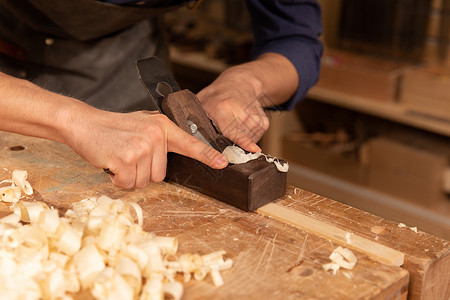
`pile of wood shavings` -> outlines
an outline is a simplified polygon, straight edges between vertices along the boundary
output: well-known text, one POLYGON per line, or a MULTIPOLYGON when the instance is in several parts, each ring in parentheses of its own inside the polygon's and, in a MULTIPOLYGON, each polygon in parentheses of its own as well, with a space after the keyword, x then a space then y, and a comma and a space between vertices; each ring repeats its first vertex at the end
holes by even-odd
POLYGON ((183 293, 183 284, 175 279, 177 274, 183 275, 185 283, 193 277, 198 280, 202 280, 209 274, 217 287, 223 284, 220 271, 231 268, 233 262, 229 259, 224 259, 225 251, 217 251, 206 255, 190 254, 176 255, 178 243, 176 238, 157 236, 142 229, 143 218, 141 207, 135 203, 112 199, 106 196, 95 198, 88 198, 74 203, 64 216, 60 218, 58 211, 39 201, 31 202, 19 201, 10 206, 13 213, 0 219, 0 299, 71 299, 73 295, 87 288, 96 299, 162 299, 166 296, 170 296, 174 299, 180 299, 183 293))
POLYGON ((30 184, 27 180, 27 175, 28 177, 27 171, 19 170, 14 170, 12 173, 12 180, 4 180, 0 182, 0 184, 7 183, 12 183, 8 186, 0 187, 0 200, 4 202, 13 203, 17 203, 22 196, 22 193, 25 193, 27 195, 33 195, 33 190, 30 184))

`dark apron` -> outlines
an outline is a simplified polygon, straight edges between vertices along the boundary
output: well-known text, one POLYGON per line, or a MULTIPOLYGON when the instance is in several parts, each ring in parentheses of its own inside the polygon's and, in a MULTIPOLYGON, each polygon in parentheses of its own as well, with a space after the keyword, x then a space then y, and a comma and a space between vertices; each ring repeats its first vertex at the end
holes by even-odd
POLYGON ((95 107, 115 111, 125 111, 148 108, 148 94, 140 83, 135 64, 136 60, 155 55, 164 61, 168 61, 167 43, 163 33, 162 14, 173 8, 145 8, 114 5, 90 0, 0 0, 0 39, 5 40, 22 51, 14 60, 11 56, 0 55, 0 71, 19 77, 23 77, 49 90, 79 99, 95 107))

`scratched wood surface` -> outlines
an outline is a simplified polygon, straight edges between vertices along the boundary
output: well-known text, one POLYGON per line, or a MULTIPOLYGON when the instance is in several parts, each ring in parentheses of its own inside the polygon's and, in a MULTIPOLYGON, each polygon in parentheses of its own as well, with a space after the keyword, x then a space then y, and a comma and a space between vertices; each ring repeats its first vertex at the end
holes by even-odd
MULTIPOLYGON (((349 231, 375 240, 406 253, 405 269, 380 264, 364 254, 354 251, 359 261, 353 270, 340 271, 334 276, 322 270, 321 265, 329 262, 328 256, 338 245, 319 237, 257 213, 247 213, 178 185, 163 183, 152 184, 147 188, 139 190, 125 190, 117 188, 111 184, 107 175, 89 165, 64 145, 48 141, 0 132, 0 179, 9 179, 13 169, 28 170, 29 180, 36 192, 33 199, 42 198, 48 203, 63 210, 73 202, 89 196, 107 195, 111 197, 135 201, 143 207, 145 215, 144 229, 161 235, 176 236, 180 241, 179 253, 203 253, 223 249, 234 262, 233 269, 222 272, 226 284, 218 288, 214 287, 209 278, 202 282, 192 281, 186 284, 184 299, 294 299, 406 299, 408 287, 408 270, 416 283, 408 288, 415 299, 448 299, 448 287, 442 287, 441 280, 448 280, 448 263, 450 247, 448 242, 421 232, 417 234, 406 228, 398 228, 397 224, 363 212, 345 205, 290 186, 285 197, 279 198, 278 203, 338 226, 349 231), (424 286, 430 280, 435 283, 428 289, 424 286)), ((0 215, 7 214, 8 207, 0 202, 0 215)))

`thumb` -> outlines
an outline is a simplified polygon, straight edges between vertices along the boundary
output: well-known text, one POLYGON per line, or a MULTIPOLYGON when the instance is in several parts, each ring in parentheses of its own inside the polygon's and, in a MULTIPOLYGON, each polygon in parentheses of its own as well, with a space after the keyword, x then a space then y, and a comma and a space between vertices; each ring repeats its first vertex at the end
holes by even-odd
POLYGON ((228 164, 226 157, 219 152, 187 133, 183 130, 174 124, 169 124, 167 130, 167 144, 168 142, 167 151, 170 152, 174 152, 197 160, 207 165, 212 168, 216 169, 220 169, 225 168, 228 164))

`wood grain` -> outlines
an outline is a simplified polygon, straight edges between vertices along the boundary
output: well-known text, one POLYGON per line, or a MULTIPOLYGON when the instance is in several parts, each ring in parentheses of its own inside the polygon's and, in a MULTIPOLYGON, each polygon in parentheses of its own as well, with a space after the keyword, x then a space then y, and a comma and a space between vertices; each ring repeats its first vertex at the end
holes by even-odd
POLYGON ((178 183, 236 207, 246 211, 252 211, 284 195, 286 190, 286 173, 279 172, 273 163, 269 163, 262 157, 244 164, 230 165, 223 169, 217 170, 209 167, 195 160, 171 152, 168 156, 168 160, 166 181, 178 183))
MULTIPOLYGON (((411 299, 448 299, 448 278, 450 243, 422 232, 416 233, 407 228, 399 228, 397 224, 320 196, 289 186, 286 195, 277 200, 278 204, 372 240, 405 253, 404 269, 379 263, 370 258, 367 254, 357 251, 358 264, 350 271, 340 271, 334 276, 322 270, 322 264, 329 262, 328 256, 339 244, 257 213, 248 213, 176 184, 154 183, 141 190, 123 190, 112 185, 107 174, 89 165, 66 146, 53 142, 0 132, 0 178, 10 178, 12 170, 21 169, 29 171, 29 180, 36 192, 31 199, 43 199, 49 204, 64 211, 71 203, 89 196, 105 195, 139 203, 143 208, 145 217, 144 228, 160 235, 177 236, 180 244, 179 253, 204 253, 223 248, 234 262, 233 269, 223 272, 225 285, 219 288, 214 287, 209 278, 202 282, 192 281, 186 284, 184 299, 271 299, 405 299, 408 289, 408 270, 411 274, 411 284, 409 288, 411 299), (15 146, 23 146, 24 150, 15 151, 9 150, 15 146), (377 235, 371 231, 375 227, 380 229, 377 235)), ((9 213, 7 204, 0 203, 0 216, 9 213)), ((76 299, 87 299, 87 295, 78 295, 76 299)))
MULTIPOLYGON (((450 241, 442 239, 421 231, 415 232, 408 227, 399 227, 398 223, 388 220, 318 195, 290 186, 287 190, 287 195, 275 203, 294 210, 329 224, 333 225, 357 235, 370 239, 401 252, 405 254, 405 261, 402 267, 410 272, 409 294, 408 299, 449 299, 450 295, 450 246, 450 241)), ((413 227, 413 224, 406 224, 413 227)))
MULTIPOLYGON (((188 125, 187 120, 189 120, 198 126, 198 130, 206 139, 209 143, 213 143, 218 137, 217 133, 202 107, 195 94, 194 94, 188 90, 184 90, 172 93, 163 99, 162 106, 164 113, 175 123, 182 129, 191 135, 191 129, 188 125)), ((216 149, 220 151, 224 149, 216 149)))
POLYGON ((387 247, 376 242, 365 238, 358 235, 352 234, 348 231, 302 214, 286 207, 274 203, 270 203, 257 209, 258 212, 294 226, 306 231, 339 243, 360 251, 369 255, 376 260, 389 265, 398 266, 402 266, 404 262, 404 254, 391 248, 387 247))

